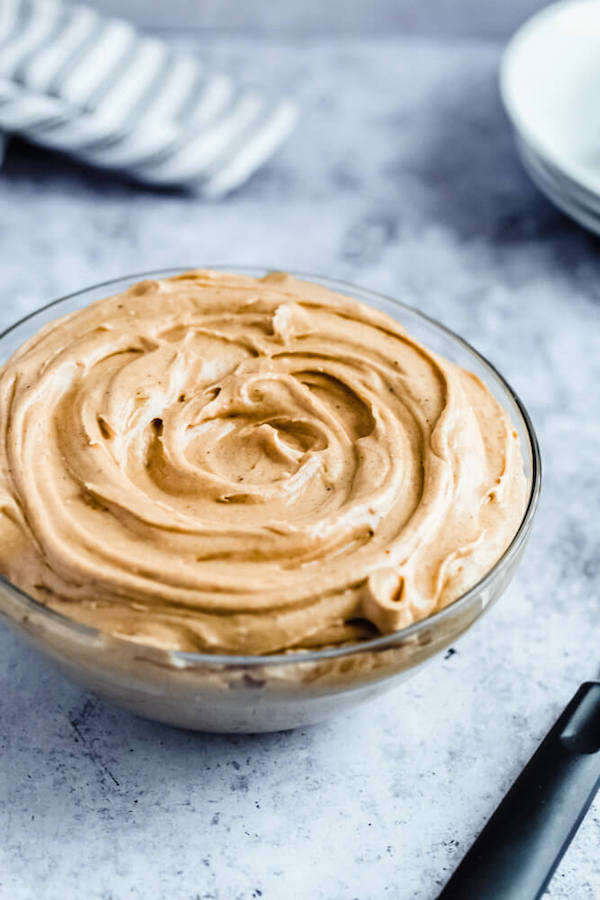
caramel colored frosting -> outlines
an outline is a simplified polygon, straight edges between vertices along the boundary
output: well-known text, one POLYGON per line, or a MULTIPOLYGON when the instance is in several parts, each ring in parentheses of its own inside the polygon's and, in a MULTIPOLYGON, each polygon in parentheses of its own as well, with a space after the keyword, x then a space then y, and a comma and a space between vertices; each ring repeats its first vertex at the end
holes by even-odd
POLYGON ((420 345, 387 315, 316 285, 274 272, 262 279, 195 270, 175 278, 148 281, 50 323, 25 344, 0 370, 0 573, 50 608, 107 632, 165 648, 255 654, 355 641, 404 627, 447 605, 480 579, 507 547, 523 516, 526 490, 518 438, 508 415, 478 378, 420 345))

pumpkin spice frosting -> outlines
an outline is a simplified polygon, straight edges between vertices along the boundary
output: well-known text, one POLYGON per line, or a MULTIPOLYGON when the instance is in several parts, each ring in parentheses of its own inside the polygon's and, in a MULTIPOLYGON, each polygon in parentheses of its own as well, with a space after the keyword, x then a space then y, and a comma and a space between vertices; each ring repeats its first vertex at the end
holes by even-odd
POLYGON ((501 556, 523 519, 526 489, 518 438, 508 415, 478 378, 420 345, 387 315, 316 285, 277 272, 260 279, 199 269, 174 278, 146 281, 48 324, 13 355, 0 371, 0 573, 36 599, 71 618, 110 633, 168 649, 257 654, 346 643, 397 630, 444 607, 477 582, 501 556))

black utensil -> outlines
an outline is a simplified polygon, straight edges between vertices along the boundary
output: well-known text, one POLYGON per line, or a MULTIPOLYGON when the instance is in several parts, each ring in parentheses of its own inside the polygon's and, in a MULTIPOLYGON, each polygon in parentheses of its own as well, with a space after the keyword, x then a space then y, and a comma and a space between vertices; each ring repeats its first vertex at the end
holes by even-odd
POLYGON ((589 682, 582 685, 498 807, 440 895, 439 900, 536 900, 543 893, 586 813, 600 785, 600 683, 589 682))

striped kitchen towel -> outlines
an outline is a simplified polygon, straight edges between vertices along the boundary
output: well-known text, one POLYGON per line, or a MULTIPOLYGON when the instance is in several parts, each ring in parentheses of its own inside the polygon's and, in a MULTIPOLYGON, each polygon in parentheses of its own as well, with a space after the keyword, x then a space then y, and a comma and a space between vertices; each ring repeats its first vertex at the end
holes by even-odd
POLYGON ((183 54, 157 38, 145 36, 123 20, 104 18, 91 8, 53 0, 0 0, 0 165, 3 153, 3 135, 18 134, 37 144, 63 151, 89 164, 126 173, 137 180, 156 185, 188 185, 208 197, 221 196, 244 182, 291 132, 296 119, 296 107, 289 101, 273 99, 260 90, 239 86, 229 78, 204 69, 194 56, 183 54))

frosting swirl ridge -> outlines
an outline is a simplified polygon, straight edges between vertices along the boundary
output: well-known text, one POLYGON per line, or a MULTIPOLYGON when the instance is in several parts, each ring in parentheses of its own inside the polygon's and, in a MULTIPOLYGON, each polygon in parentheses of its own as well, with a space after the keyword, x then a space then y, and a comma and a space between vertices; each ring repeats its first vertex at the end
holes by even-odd
POLYGON ((234 653, 264 653, 337 644, 393 631, 444 607, 475 583, 501 555, 521 522, 525 503, 525 482, 518 438, 505 411, 478 378, 420 345, 386 314, 320 287, 277 272, 260 279, 198 269, 175 278, 147 281, 49 324, 21 348, 0 371, 0 571, 38 599, 69 616, 115 634, 167 648, 234 653))

